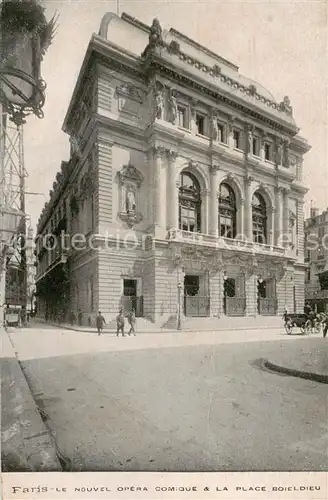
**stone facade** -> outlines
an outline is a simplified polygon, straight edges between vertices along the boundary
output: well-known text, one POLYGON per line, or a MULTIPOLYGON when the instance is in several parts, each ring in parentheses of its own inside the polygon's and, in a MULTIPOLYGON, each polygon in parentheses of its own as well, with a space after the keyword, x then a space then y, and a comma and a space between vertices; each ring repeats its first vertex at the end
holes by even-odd
POLYGON ((120 18, 114 14, 103 17, 99 34, 91 39, 64 123, 64 131, 70 135, 72 146, 70 162, 64 162, 39 221, 39 239, 37 243, 39 298, 41 313, 45 314, 50 300, 55 306, 55 315, 73 315, 84 323, 92 321, 99 309, 109 321, 114 318, 120 308, 136 310, 137 315, 166 325, 180 313, 188 316, 261 315, 280 315, 285 310, 302 312, 304 304, 303 198, 306 190, 301 181, 303 156, 309 149, 307 142, 299 136, 288 97, 279 103, 263 87, 240 75, 237 67, 173 29, 163 31, 157 21, 149 27, 125 14, 120 18), (53 273, 62 275, 62 297, 45 296, 45 282, 53 277, 53 273), (58 248, 51 252, 45 248, 44 235, 54 233, 58 248), (88 242, 78 250, 71 240, 78 233, 88 242), (63 233, 68 235, 68 246, 58 243, 63 233))
POLYGON ((305 276, 305 296, 306 300, 313 308, 319 312, 328 312, 328 209, 319 214, 319 210, 313 207, 310 216, 305 222, 305 261, 308 265, 305 276))

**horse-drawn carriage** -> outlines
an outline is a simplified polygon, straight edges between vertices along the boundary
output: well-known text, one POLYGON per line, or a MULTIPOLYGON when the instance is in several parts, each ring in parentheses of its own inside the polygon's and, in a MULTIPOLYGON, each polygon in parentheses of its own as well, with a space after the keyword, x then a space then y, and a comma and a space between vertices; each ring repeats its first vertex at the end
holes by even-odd
POLYGON ((311 331, 314 333, 320 333, 321 329, 321 322, 314 318, 313 320, 309 319, 308 315, 299 313, 297 314, 287 314, 285 317, 285 329, 287 334, 290 335, 294 328, 299 328, 302 334, 310 333, 311 331))

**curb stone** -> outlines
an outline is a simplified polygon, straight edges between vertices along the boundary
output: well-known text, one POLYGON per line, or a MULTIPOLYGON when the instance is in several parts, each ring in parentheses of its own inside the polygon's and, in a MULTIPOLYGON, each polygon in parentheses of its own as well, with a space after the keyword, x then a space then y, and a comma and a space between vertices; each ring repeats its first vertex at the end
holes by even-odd
POLYGON ((1 410, 2 427, 1 431, 2 439, 1 460, 3 472, 22 472, 63 471, 57 456, 56 449, 53 439, 39 412, 24 374, 15 354, 7 332, 1 330, 1 339, 3 346, 1 363, 2 367, 2 406, 1 410))
POLYGON ((328 384, 328 375, 321 374, 317 373, 304 371, 285 367, 272 363, 268 360, 264 360, 264 366, 270 370, 271 370, 288 375, 295 377, 316 381, 316 382, 328 384))

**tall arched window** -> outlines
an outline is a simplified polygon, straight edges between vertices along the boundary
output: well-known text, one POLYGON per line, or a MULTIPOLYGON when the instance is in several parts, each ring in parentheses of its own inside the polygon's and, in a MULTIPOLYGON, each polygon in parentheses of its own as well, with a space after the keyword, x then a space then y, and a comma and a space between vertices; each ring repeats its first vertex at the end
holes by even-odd
POLYGON ((220 186, 219 197, 219 235, 223 237, 232 238, 236 237, 236 199, 234 191, 229 184, 222 183, 220 186))
POLYGON ((261 194, 256 192, 253 196, 252 201, 252 214, 253 236, 253 241, 258 243, 265 244, 267 240, 267 212, 265 200, 261 194))
POLYGON ((189 172, 182 172, 180 176, 179 201, 179 228, 186 231, 193 232, 200 232, 201 226, 201 199, 199 182, 194 175, 189 172))

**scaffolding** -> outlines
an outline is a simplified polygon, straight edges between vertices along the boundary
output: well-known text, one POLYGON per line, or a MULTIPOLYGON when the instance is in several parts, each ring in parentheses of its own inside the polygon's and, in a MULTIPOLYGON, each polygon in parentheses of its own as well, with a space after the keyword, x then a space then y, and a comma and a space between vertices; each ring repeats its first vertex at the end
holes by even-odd
MULTIPOLYGON (((25 179, 27 174, 24 164, 23 130, 22 126, 17 127, 9 119, 8 115, 0 103, 0 170, 0 204, 1 212, 19 212, 25 215, 25 179)), ((5 292, 5 303, 16 306, 22 306, 22 311, 26 310, 27 290, 26 242, 26 218, 22 217, 20 225, 11 242, 14 252, 9 261, 6 275, 5 292)), ((25 320, 24 315, 23 311, 23 321, 25 320)), ((3 232, 5 228, 0 228, 3 232)))

